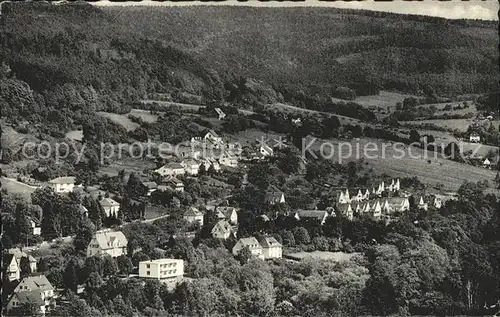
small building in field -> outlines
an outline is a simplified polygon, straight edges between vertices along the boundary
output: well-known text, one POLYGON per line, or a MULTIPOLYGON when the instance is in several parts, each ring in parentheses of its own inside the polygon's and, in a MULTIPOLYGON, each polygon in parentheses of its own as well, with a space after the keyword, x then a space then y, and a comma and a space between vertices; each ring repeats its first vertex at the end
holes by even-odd
POLYGON ((282 245, 273 237, 267 236, 269 237, 264 237, 260 242, 262 249, 263 258, 265 259, 278 258, 282 258, 282 245))
POLYGON ((487 158, 482 162, 482 166, 489 169, 490 167, 491 169, 491 163, 489 159, 487 158))
POLYGON ((96 232, 94 236, 90 242, 87 249, 87 257, 96 256, 101 256, 108 255, 112 257, 118 257, 121 255, 127 255, 127 247, 128 241, 124 234, 120 231, 102 230, 97 232, 96 232))
POLYGON ((106 215, 106 217, 113 217, 111 216, 117 217, 120 209, 120 204, 113 199, 108 197, 104 197, 106 198, 102 198, 99 202, 100 205, 103 209, 106 215))
POLYGON ((481 139, 479 134, 475 133, 471 133, 469 136, 469 140, 470 142, 474 142, 475 143, 480 142, 481 139))
POLYGON ((260 244, 255 237, 250 237, 248 238, 240 238, 235 245, 232 250, 233 255, 238 255, 240 251, 246 247, 249 249, 252 255, 261 259, 264 259, 262 246, 260 244))
POLYGON ((49 187, 53 189, 55 193, 66 193, 73 192, 73 191, 75 187, 79 187, 83 186, 80 184, 75 186, 76 178, 72 176, 67 176, 65 177, 58 177, 53 179, 48 182, 49 183, 49 187))

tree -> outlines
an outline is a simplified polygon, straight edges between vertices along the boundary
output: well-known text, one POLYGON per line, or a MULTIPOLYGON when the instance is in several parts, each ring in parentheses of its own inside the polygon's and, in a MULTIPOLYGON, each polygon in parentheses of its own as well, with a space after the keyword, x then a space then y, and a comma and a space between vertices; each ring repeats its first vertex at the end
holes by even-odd
POLYGON ((287 230, 284 230, 280 232, 280 235, 284 246, 286 246, 290 247, 295 246, 296 242, 293 233, 287 230))
POLYGON ((410 143, 419 143, 420 141, 420 135, 417 130, 412 129, 410 132, 410 134, 409 139, 410 143))
POLYGON ((417 99, 413 97, 408 97, 403 100, 403 108, 406 109, 410 109, 414 108, 419 105, 417 104, 419 103, 417 99))
POLYGON ((67 264, 63 274, 63 282, 66 288, 73 291, 74 292, 76 292, 78 284, 77 267, 75 261, 76 260, 71 259, 67 264))
POLYGON ((125 255, 120 255, 117 259, 117 263, 119 270, 120 273, 128 276, 132 271, 133 269, 133 264, 130 258, 125 255))
POLYGON ((20 261, 21 278, 30 275, 32 272, 29 257, 23 256, 20 261))
POLYGON ((240 263, 242 265, 248 262, 249 259, 251 258, 252 254, 250 250, 246 245, 245 247, 239 250, 237 254, 236 258, 240 263))
POLYGON ((74 239, 73 240, 73 244, 76 250, 86 250, 95 232, 95 226, 90 219, 84 218, 86 219, 83 219, 79 229, 78 230, 74 239))
POLYGON ((311 242, 308 231, 303 227, 297 227, 293 229, 293 233, 294 237, 296 243, 300 245, 303 244, 305 245, 310 243, 311 242))
POLYGON ((199 170, 198 171, 198 175, 202 176, 208 173, 207 172, 207 171, 204 164, 200 164, 199 170))
POLYGON ((42 314, 40 310, 40 306, 36 303, 32 301, 28 301, 30 302, 24 302, 20 303, 18 307, 13 308, 10 314, 14 316, 29 316, 31 317, 42 316, 42 314))
POLYGON ((118 270, 118 266, 116 261, 113 257, 109 256, 105 256, 104 258, 103 256, 103 276, 113 276, 117 274, 118 270))

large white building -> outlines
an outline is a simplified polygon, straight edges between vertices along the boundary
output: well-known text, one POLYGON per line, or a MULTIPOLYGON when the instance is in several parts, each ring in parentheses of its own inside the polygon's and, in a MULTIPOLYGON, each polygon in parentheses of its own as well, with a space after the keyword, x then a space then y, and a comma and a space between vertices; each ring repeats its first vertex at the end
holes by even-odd
POLYGON ((203 225, 204 216, 203 213, 199 211, 200 210, 194 207, 189 207, 184 214, 183 219, 190 223, 192 223, 199 222, 200 226, 204 226, 203 225))
POLYGON ((182 280, 184 273, 184 261, 180 259, 172 259, 165 258, 161 259, 143 261, 139 262, 139 277, 147 279, 156 279, 163 283, 169 284, 173 286, 182 280))
POLYGON ((4 273, 9 281, 12 281, 20 279, 20 269, 16 259, 13 254, 4 254, 3 257, 3 261, 4 273))
POLYGON ((83 185, 75 185, 75 177, 71 176, 66 176, 68 177, 61 177, 55 178, 49 181, 49 187, 53 189, 55 193, 68 193, 73 191, 75 187, 80 187, 83 185))
POLYGON ((127 247, 128 241, 124 234, 120 231, 103 230, 95 233, 87 248, 87 257, 109 255, 113 257, 118 257, 123 254, 126 255, 127 251, 127 247))
POLYGON ((185 170, 184 166, 179 163, 178 163, 173 162, 166 164, 159 168, 154 171, 155 172, 162 176, 172 176, 181 175, 185 174, 185 170))

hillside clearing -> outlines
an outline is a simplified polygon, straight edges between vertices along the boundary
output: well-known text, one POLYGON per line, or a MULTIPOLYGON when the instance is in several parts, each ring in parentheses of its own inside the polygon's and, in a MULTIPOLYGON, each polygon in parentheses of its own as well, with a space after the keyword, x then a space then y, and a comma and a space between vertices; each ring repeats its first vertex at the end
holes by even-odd
POLYGON ((105 112, 97 112, 97 114, 105 118, 107 118, 116 123, 122 126, 128 131, 133 131, 139 127, 140 125, 132 121, 128 118, 128 114, 120 114, 105 112))

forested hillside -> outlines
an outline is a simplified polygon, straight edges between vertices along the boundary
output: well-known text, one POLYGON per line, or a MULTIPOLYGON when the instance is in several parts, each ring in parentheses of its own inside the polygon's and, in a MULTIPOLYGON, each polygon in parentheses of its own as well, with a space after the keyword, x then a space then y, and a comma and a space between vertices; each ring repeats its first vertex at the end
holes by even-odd
POLYGON ((88 122, 95 112, 99 110, 126 113, 128 104, 160 93, 175 101, 201 104, 214 100, 227 100, 241 108, 277 102, 288 102, 296 106, 328 111, 361 119, 375 117, 361 113, 353 106, 351 110, 340 113, 336 110, 347 106, 331 104, 330 96, 377 94, 380 89, 420 93, 434 92, 440 95, 454 95, 468 93, 482 93, 497 90, 498 76, 496 23, 474 21, 449 21, 442 19, 345 10, 312 8, 173 7, 157 8, 100 8, 84 3, 53 5, 46 3, 3 3, 0 22, 1 96, 3 115, 18 124, 27 120, 33 125, 39 124, 38 131, 55 136, 88 122))
POLYGON ((356 89, 359 95, 372 93, 371 89, 363 89, 372 81, 386 89, 417 93, 423 88, 424 83, 430 85, 440 94, 480 93, 496 88, 498 80, 498 40, 496 23, 473 21, 453 21, 437 18, 400 15, 377 12, 344 10, 329 8, 275 8, 203 7, 143 8, 107 9, 117 20, 127 24, 130 31, 157 38, 190 52, 207 61, 216 69, 229 69, 274 83, 317 86, 328 89, 341 84, 356 89))

